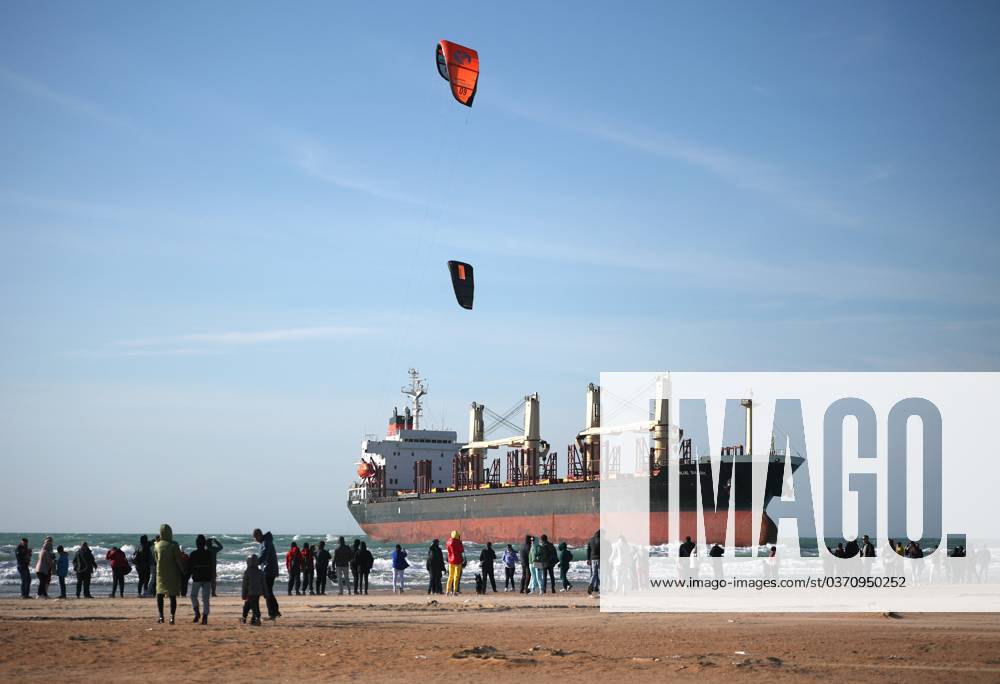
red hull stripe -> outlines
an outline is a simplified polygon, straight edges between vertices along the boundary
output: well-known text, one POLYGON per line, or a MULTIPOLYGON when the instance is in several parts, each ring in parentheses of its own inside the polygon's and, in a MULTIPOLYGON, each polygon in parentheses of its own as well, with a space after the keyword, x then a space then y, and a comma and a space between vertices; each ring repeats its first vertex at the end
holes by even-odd
MULTIPOLYGON (((465 540, 481 543, 488 541, 513 543, 522 541, 526 534, 538 535, 546 534, 555 541, 563 541, 576 546, 584 545, 600 526, 600 514, 549 514, 551 515, 493 517, 407 521, 368 522, 362 524, 363 531, 374 540, 408 544, 429 542, 433 538, 445 540, 453 530, 459 531, 465 540)), ((753 515, 748 511, 737 511, 735 515, 735 546, 751 546, 753 515)), ((705 514, 706 542, 725 544, 726 514, 705 514)), ((650 534, 652 544, 667 544, 668 517, 667 513, 650 513, 650 534)), ((695 511, 680 513, 680 537, 691 536, 693 540, 698 541, 695 511)), ((773 540, 776 531, 772 521, 766 515, 758 543, 768 543, 773 540)))

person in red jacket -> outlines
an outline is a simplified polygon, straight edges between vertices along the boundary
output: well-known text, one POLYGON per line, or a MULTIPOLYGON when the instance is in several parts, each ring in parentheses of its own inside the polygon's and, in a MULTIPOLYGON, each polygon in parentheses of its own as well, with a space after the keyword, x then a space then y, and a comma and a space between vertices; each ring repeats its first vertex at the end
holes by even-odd
POLYGON ((288 595, 292 594, 294 589, 295 595, 300 595, 302 558, 297 542, 293 541, 286 555, 286 568, 289 574, 288 587, 288 595))
POLYGON ((451 538, 446 542, 447 558, 449 565, 449 571, 446 591, 448 595, 460 593, 460 582, 464 560, 464 546, 461 540, 460 532, 452 531, 451 538))
POLYGON ((124 579, 126 574, 131 571, 126 555, 119 547, 113 547, 106 553, 106 558, 111 567, 113 578, 113 585, 110 597, 114 597, 117 590, 122 598, 124 594, 124 579))
POLYGON ((314 555, 308 543, 304 543, 300 550, 302 577, 302 593, 313 594, 314 555))

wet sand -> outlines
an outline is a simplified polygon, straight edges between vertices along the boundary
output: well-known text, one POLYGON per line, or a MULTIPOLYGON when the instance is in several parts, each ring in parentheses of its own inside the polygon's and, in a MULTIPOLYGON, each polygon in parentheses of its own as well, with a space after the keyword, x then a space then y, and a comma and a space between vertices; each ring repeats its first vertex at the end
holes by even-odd
POLYGON ((625 675, 632 681, 661 681, 666 677, 689 677, 704 681, 740 680, 845 679, 864 681, 931 681, 950 674, 957 681, 1000 681, 1000 614, 903 614, 897 618, 873 614, 601 614, 596 601, 579 594, 527 598, 514 594, 430 598, 420 592, 395 597, 382 593, 366 597, 280 597, 283 618, 259 627, 238 624, 241 601, 232 595, 214 600, 209 626, 193 625, 190 601, 179 598, 177 625, 155 624, 156 607, 152 599, 39 600, 0 599, 0 674, 6 681, 47 680, 250 680, 264 677, 282 681, 339 678, 372 681, 457 678, 559 676, 590 682, 625 675))

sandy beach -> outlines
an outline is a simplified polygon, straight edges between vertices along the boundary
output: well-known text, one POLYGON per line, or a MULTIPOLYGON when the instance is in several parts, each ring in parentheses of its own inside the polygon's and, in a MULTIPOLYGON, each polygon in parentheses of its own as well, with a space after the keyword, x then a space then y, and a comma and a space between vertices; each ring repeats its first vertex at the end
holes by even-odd
POLYGON ((339 678, 373 681, 512 675, 564 676, 589 682, 627 674, 634 681, 661 681, 668 676, 691 676, 703 681, 856 678, 872 681, 927 681, 951 674, 963 681, 1000 681, 1000 614, 815 615, 811 614, 601 614, 596 601, 581 595, 540 598, 515 595, 440 597, 433 601, 422 593, 360 597, 280 597, 283 618, 258 628, 239 624, 240 600, 231 596, 214 600, 210 625, 192 625, 190 601, 180 600, 176 626, 155 624, 155 603, 149 599, 40 600, 0 599, 0 676, 11 681, 66 679, 114 681, 136 680, 244 680, 264 677, 282 681, 339 678))

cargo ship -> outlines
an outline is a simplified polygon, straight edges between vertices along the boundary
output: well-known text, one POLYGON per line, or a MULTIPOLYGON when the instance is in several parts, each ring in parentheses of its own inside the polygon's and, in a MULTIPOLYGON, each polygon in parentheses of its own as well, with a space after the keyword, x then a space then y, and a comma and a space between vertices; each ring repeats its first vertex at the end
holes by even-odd
MULTIPOLYGON (((676 445, 674 461, 679 471, 679 534, 698 540, 697 488, 701 488, 703 500, 716 500, 718 507, 704 512, 704 542, 726 544, 731 492, 735 546, 743 547, 774 542, 778 529, 764 512, 758 538, 753 536, 752 485, 752 456, 742 444, 722 448, 717 499, 709 456, 693 456, 690 441, 683 439, 683 432, 669 423, 668 400, 660 390, 653 404, 649 421, 623 426, 600 425, 600 388, 592 384, 587 387, 587 424, 567 448, 564 472, 559 474, 559 460, 539 434, 538 394, 524 397, 524 434, 502 439, 484 440, 484 405, 471 404, 468 442, 460 443, 456 431, 421 428, 422 400, 428 389, 416 370, 410 369, 410 384, 401 389, 411 404, 401 413, 393 408, 385 437, 369 435, 362 442, 356 480, 348 491, 348 508, 366 535, 380 541, 419 543, 446 536, 455 528, 469 541, 515 542, 528 533, 545 534, 573 545, 582 545, 600 528, 600 487, 623 486, 629 477, 649 478, 650 543, 668 543, 668 469, 672 444, 676 445), (648 433, 652 447, 637 450, 635 466, 628 475, 621 473, 621 447, 611 447, 601 438, 627 432, 648 433), (507 447, 505 476, 501 477, 500 458, 484 463, 488 450, 507 447)), ((764 491, 764 511, 772 497, 781 496, 787 461, 791 473, 803 463, 801 456, 775 452, 769 453, 764 491)), ((748 431, 752 429, 752 402, 746 401, 748 431)), ((510 425, 511 410, 504 415, 492 414, 499 421, 510 425)))

